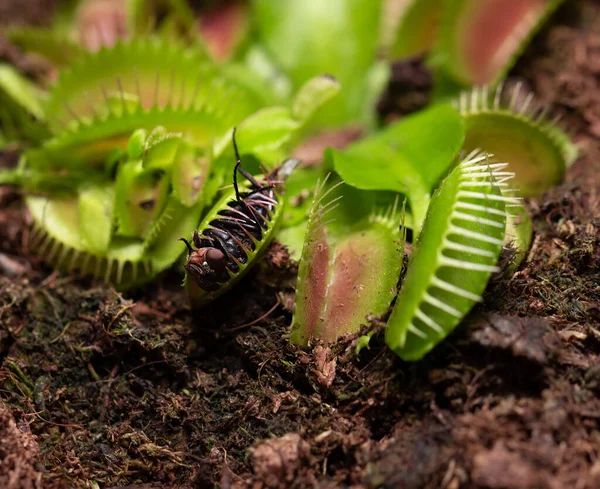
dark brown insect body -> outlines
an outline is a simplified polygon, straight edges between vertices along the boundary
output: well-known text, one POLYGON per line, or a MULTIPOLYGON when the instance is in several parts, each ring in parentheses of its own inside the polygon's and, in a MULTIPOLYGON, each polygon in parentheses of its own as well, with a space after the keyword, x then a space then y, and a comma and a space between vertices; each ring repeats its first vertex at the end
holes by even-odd
POLYGON ((236 158, 233 181, 235 193, 220 210, 213 209, 209 214, 208 225, 200 232, 194 231, 192 240, 196 250, 183 237, 189 252, 186 268, 191 278, 193 278, 201 289, 210 292, 218 290, 240 271, 257 253, 263 242, 264 234, 271 228, 274 209, 279 203, 275 189, 278 182, 274 180, 275 171, 266 176, 264 181, 259 182, 250 174, 241 168, 241 162, 235 139, 235 129, 233 135, 233 142, 236 158), (243 192, 239 191, 237 180, 238 171, 250 182, 250 190, 243 192))

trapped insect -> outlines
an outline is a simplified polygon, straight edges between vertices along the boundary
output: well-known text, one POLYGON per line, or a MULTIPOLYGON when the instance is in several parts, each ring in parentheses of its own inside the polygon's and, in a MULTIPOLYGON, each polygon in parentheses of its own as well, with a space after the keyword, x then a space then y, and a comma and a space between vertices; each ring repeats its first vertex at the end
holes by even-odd
POLYGON ((282 214, 282 196, 284 180, 298 164, 299 160, 289 159, 259 180, 243 169, 240 155, 236 142, 234 129, 232 138, 236 161, 233 173, 233 189, 220 199, 193 234, 192 239, 193 246, 184 238, 180 238, 188 248, 188 257, 185 267, 188 273, 187 284, 193 306, 199 306, 222 294, 237 282, 263 252, 273 236, 274 230, 282 214), (238 173, 245 177, 246 182, 238 184, 238 173))

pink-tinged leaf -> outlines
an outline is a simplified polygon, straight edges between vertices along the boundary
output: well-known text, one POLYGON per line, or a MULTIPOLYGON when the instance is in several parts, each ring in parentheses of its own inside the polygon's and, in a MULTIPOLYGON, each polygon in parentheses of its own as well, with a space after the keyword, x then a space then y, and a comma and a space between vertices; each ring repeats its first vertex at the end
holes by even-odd
POLYGON ((306 240, 304 255, 308 258, 302 263, 303 277, 298 282, 296 304, 301 304, 295 308, 299 321, 303 324, 303 328, 298 330, 294 343, 305 344, 311 336, 316 336, 321 322, 327 286, 329 267, 329 246, 326 239, 326 229, 320 225, 306 240))
POLYGON ((78 11, 76 21, 80 39, 82 44, 91 52, 95 52, 99 50, 103 47, 111 47, 115 45, 119 39, 124 39, 127 35, 126 9, 124 0, 88 0, 81 4, 78 11))
POLYGON ((199 29, 206 43, 207 48, 213 57, 218 60, 225 60, 230 58, 236 46, 242 37, 245 30, 248 10, 247 6, 241 2, 237 1, 235 2, 219 4, 213 8, 201 14, 199 20, 199 29))
POLYGON ((399 243, 394 242, 389 228, 376 225, 371 229, 355 232, 336 246, 334 256, 330 266, 330 279, 327 287, 324 312, 317 335, 326 342, 334 341, 343 334, 356 332, 365 321, 368 314, 383 314, 396 294, 396 287, 402 262, 403 250, 399 243))
POLYGON ((331 199, 327 204, 322 204, 326 196, 339 186, 338 184, 322 194, 323 187, 318 187, 315 200, 309 213, 306 236, 299 268, 294 315, 290 339, 295 344, 306 345, 312 336, 331 343, 344 334, 357 332, 369 314, 380 315, 387 310, 396 293, 396 285, 400 274, 404 253, 404 236, 397 213, 397 204, 383 216, 370 216, 353 225, 347 226, 340 222, 328 224, 332 217, 343 221, 348 214, 342 198, 339 209, 335 210, 333 203, 340 199, 331 199))
POLYGON ((544 0, 489 0, 485 2, 480 2, 472 7, 472 18, 464 18, 464 28, 461 35, 460 48, 465 54, 466 66, 475 84, 482 84, 490 82, 509 60, 514 51, 518 49, 521 39, 535 24, 542 14, 548 2, 544 0))
POLYGON ((446 3, 443 15, 438 54, 445 64, 445 69, 458 81, 464 84, 479 84, 494 83, 506 73, 527 43, 546 19, 563 0, 460 0, 446 3))

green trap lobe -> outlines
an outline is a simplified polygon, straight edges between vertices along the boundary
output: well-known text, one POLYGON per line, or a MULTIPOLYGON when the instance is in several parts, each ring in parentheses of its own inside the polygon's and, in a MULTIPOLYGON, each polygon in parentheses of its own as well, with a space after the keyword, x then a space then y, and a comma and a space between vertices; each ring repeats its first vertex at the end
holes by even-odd
POLYGON ((445 179, 432 198, 422 232, 413 248, 406 276, 386 328, 386 344, 405 360, 419 360, 452 331, 480 298, 492 272, 498 271, 496 264, 502 247, 506 226, 505 204, 519 201, 502 195, 492 167, 488 167, 483 156, 475 156, 460 163, 445 179))

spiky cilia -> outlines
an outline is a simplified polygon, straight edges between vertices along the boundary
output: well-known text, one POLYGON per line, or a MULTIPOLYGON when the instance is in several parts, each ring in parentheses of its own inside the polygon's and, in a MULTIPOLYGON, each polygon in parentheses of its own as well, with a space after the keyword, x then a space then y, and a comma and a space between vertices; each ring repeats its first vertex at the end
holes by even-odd
POLYGON ((470 151, 479 148, 494 155, 497 160, 508 162, 511 170, 515 172, 515 182, 524 196, 538 196, 552 186, 561 182, 565 171, 577 158, 577 149, 558 125, 558 117, 551 120, 547 117, 549 109, 536 101, 533 94, 523 89, 520 82, 506 89, 502 83, 494 91, 490 91, 488 86, 475 87, 469 91, 462 92, 453 104, 465 118, 465 150, 470 151))

